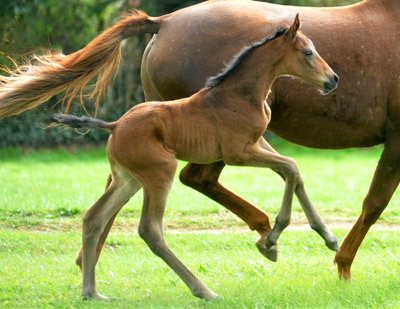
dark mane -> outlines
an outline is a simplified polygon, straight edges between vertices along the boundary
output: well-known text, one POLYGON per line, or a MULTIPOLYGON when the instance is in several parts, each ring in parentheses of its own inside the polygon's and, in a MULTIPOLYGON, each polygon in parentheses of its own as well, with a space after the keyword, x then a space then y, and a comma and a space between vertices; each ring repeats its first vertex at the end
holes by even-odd
POLYGON ((262 40, 251 45, 246 47, 232 58, 232 59, 218 75, 210 77, 206 80, 205 88, 211 88, 216 86, 226 79, 229 74, 237 68, 242 62, 249 53, 253 50, 279 37, 285 33, 287 29, 283 28, 279 28, 275 33, 268 36, 262 40))

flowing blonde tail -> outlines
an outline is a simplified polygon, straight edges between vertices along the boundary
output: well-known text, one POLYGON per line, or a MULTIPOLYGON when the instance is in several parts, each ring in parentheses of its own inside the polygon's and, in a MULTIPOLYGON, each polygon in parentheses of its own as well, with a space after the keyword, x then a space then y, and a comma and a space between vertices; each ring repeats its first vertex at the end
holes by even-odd
POLYGON ((101 95, 104 92, 106 85, 114 70, 118 66, 121 55, 121 41, 133 35, 143 33, 157 33, 163 17, 154 18, 141 11, 135 10, 124 18, 95 38, 84 48, 70 55, 50 54, 34 57, 34 64, 29 63, 13 71, 8 71, 9 76, 0 76, 0 118, 18 114, 29 109, 33 108, 49 99, 54 95, 61 92, 65 92, 64 102, 68 96, 66 110, 67 112, 74 97, 81 92, 87 83, 97 75, 97 81, 93 90, 89 96, 90 100, 95 98, 96 109, 101 95))

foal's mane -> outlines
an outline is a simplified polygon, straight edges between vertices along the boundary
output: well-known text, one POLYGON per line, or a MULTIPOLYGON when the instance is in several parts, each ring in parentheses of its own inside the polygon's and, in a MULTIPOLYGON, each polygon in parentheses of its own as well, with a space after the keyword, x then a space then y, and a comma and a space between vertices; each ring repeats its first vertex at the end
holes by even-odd
POLYGON ((259 47, 279 37, 285 33, 288 28, 282 28, 277 29, 274 33, 266 37, 262 40, 244 48, 232 58, 232 59, 225 67, 220 73, 215 76, 209 77, 206 81, 205 88, 210 88, 214 87, 218 85, 222 82, 239 66, 250 52, 259 47))

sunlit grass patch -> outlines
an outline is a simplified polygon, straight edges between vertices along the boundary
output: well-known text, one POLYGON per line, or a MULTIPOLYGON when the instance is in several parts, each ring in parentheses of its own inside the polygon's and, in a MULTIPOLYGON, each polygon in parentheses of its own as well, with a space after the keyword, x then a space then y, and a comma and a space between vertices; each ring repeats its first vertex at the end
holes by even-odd
MULTIPOLYGON (((180 279, 157 257, 150 250, 136 233, 123 232, 112 235, 100 259, 97 269, 98 290, 116 300, 112 302, 83 301, 80 296, 80 274, 74 263, 74 257, 80 245, 80 237, 78 232, 51 232, 39 233, 23 231, 0 231, 0 244, 1 273, 0 282, 0 306, 13 307, 108 307, 129 308, 138 306, 146 308, 195 307, 223 308, 264 307, 348 308, 394 306, 399 305, 400 265, 396 257, 400 256, 400 235, 392 231, 373 231, 361 248, 353 268, 353 281, 347 282, 338 280, 335 267, 332 263, 334 253, 325 248, 318 235, 312 231, 288 231, 283 234, 280 243, 280 257, 277 263, 270 262, 260 255, 254 245, 255 236, 252 232, 192 233, 167 233, 166 239, 173 251, 199 278, 219 295, 220 299, 214 302, 207 302, 194 298, 180 279)), ((335 231, 339 238, 343 238, 345 231, 335 231)))

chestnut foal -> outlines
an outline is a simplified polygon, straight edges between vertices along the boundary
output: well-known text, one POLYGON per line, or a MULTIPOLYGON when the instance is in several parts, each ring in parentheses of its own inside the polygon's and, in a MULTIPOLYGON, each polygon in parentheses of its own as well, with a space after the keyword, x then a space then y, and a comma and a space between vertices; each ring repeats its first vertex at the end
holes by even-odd
POLYGON ((177 165, 177 159, 195 163, 209 163, 223 160, 227 165, 262 167, 271 168, 285 180, 285 189, 282 204, 273 229, 257 243, 260 250, 266 255, 276 259, 276 243, 281 233, 289 224, 293 194, 295 190, 312 228, 321 235, 330 249, 338 250, 337 241, 313 207, 306 194, 297 166, 293 160, 279 155, 262 136, 270 120, 270 110, 265 101, 274 80, 280 75, 290 75, 300 78, 327 93, 336 88, 338 77, 318 54, 310 40, 299 31, 300 23, 298 14, 289 29, 282 29, 245 49, 235 57, 219 75, 209 78, 205 87, 191 97, 169 102, 149 102, 133 107, 117 121, 109 123, 99 120, 59 114, 54 116, 53 120, 71 127, 100 128, 111 133, 107 146, 107 153, 111 168, 112 180, 105 192, 100 198, 83 216, 82 279, 82 293, 85 298, 106 298, 97 292, 95 283, 96 249, 101 235, 109 221, 142 186, 144 197, 139 233, 153 252, 164 260, 186 284, 194 296, 212 300, 217 296, 189 271, 169 249, 163 237, 162 221, 168 194, 171 188, 177 165), (246 72, 242 71, 245 62, 246 72))

